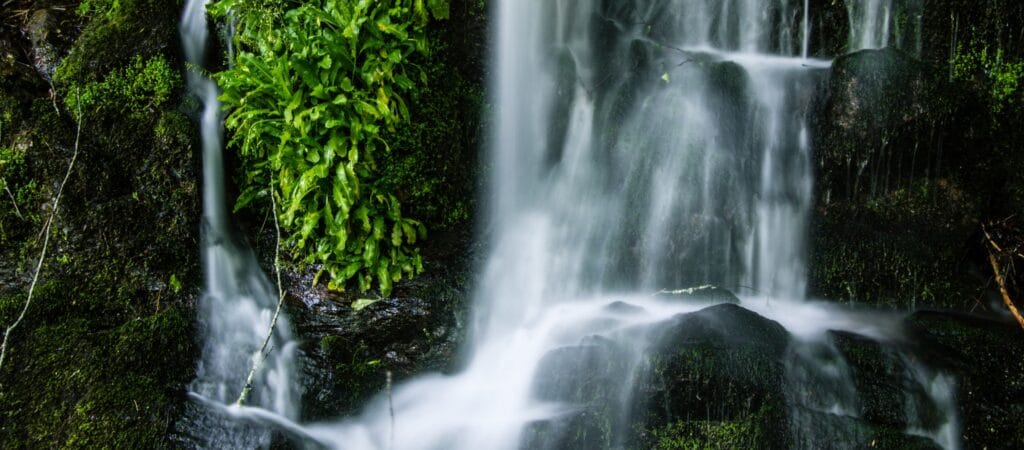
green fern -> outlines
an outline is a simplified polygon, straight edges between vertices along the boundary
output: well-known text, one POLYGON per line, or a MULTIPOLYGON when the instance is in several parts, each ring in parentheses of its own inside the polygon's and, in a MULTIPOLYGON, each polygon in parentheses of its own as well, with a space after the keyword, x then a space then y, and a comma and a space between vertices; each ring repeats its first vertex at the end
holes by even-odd
MULTIPOLYGON (((308 2, 289 10, 271 8, 266 0, 222 0, 212 5, 211 12, 223 16, 234 10, 257 15, 239 18, 238 51, 233 67, 214 76, 223 91, 221 100, 230 111, 225 124, 233 133, 229 143, 241 153, 243 166, 242 189, 235 210, 266 196, 272 173, 276 192, 282 200, 278 217, 288 236, 285 242, 306 261, 321 263, 331 289, 342 289, 351 281, 363 292, 376 285, 384 296, 390 293, 393 282, 422 273, 422 259, 415 244, 427 234, 423 223, 403 216, 398 199, 380 184, 375 155, 391 150, 380 134, 408 121, 409 112, 401 95, 416 87, 415 79, 424 77, 408 60, 411 55, 428 51, 424 28, 430 16, 422 0, 323 0, 308 2)), ((429 4, 435 18, 448 10, 435 0, 429 4)))

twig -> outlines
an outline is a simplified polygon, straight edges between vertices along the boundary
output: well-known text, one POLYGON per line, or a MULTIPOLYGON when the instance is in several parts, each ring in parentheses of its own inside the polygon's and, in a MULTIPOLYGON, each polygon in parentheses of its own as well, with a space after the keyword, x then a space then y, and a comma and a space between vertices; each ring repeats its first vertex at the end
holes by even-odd
MULTIPOLYGON (((53 107, 59 116, 60 112, 56 102, 57 94, 56 88, 55 88, 51 79, 47 79, 50 87, 50 97, 53 107)), ((80 105, 77 109, 79 116, 81 113, 80 105)), ((79 98, 75 100, 80 100, 79 98)), ((76 95, 77 97, 77 92, 76 95)))
POLYGON ((2 369, 6 354, 9 338, 16 327, 22 322, 31 303, 48 247, 48 243, 50 236, 50 229, 59 207, 59 201, 65 186, 70 176, 79 152, 79 145, 83 118, 79 105, 76 136, 73 154, 66 173, 53 200, 53 204, 50 215, 43 227, 44 233, 44 239, 42 248, 28 293, 27 298, 19 315, 15 322, 8 326, 4 335, 3 341, 0 345, 0 369, 2 369))
POLYGON ((1003 251, 1001 247, 995 242, 987 230, 983 225, 982 230, 988 242, 996 251, 1001 253, 1003 251))
POLYGON ((988 251, 988 258, 991 266, 994 272, 995 279, 999 288, 1000 293, 1004 303, 1022 328, 1024 328, 1024 318, 1018 310, 1010 297, 1000 268, 993 249, 997 252, 1002 252, 1001 248, 998 246, 986 229, 982 227, 988 243, 992 247, 988 251))
POLYGON ((994 254, 990 251, 988 254, 990 263, 995 273, 995 277, 1003 300, 1005 304, 1020 326, 1024 329, 1024 319, 1010 298, 1002 275, 994 254))
POLYGON ((271 175, 270 184, 270 195, 272 203, 272 213, 274 220, 276 235, 276 240, 274 262, 278 292, 278 300, 275 312, 266 336, 259 351, 258 355, 251 368, 246 379, 244 387, 235 404, 240 405, 244 404, 254 385, 252 385, 255 374, 266 358, 267 352, 267 347, 275 329, 282 307, 285 296, 282 286, 279 260, 280 246, 280 230, 278 218, 276 210, 276 200, 273 187, 274 183, 273 175, 271 175))
POLYGON ((15 212, 19 219, 24 220, 24 218, 17 204, 16 198, 10 190, 8 186, 5 183, 4 189, 8 194, 14 206, 15 212))

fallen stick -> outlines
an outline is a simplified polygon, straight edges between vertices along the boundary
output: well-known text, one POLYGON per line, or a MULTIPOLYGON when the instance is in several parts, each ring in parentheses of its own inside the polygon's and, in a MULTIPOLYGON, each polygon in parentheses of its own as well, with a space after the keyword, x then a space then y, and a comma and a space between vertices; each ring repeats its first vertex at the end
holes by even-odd
POLYGON ((273 187, 274 183, 273 176, 271 176, 270 185, 270 195, 272 203, 272 213, 274 220, 276 235, 276 240, 274 262, 278 292, 278 302, 269 329, 256 358, 248 374, 243 388, 235 404, 240 405, 244 404, 252 390, 254 376, 264 361, 267 353, 267 347, 275 329, 282 307, 285 296, 282 288, 279 259, 280 247, 280 232, 279 223, 276 210, 276 202, 273 187))
POLYGON ((987 251, 989 261, 994 273, 995 279, 999 288, 1000 293, 1004 303, 1022 328, 1024 328, 1024 318, 1018 310, 1009 295, 1001 270, 994 252, 1003 253, 1003 249, 998 245, 989 233, 985 226, 982 226, 982 230, 988 244, 991 248, 987 251))
POLYGON ((1024 318, 1018 310, 1009 296, 1000 268, 994 254, 989 250, 988 255, 989 261, 995 274, 995 278, 1004 303, 1022 328, 1024 328, 1024 318))

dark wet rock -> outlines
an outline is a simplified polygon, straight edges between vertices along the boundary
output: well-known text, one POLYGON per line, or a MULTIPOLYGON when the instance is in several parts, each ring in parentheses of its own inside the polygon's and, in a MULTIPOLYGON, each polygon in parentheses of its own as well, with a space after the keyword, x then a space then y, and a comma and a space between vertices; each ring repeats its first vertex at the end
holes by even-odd
POLYGON ((696 419, 718 423, 747 423, 763 432, 760 446, 785 448, 787 442, 785 397, 782 391, 784 371, 783 358, 790 336, 781 325, 734 304, 721 304, 692 313, 680 315, 658 326, 654 333, 653 351, 649 357, 649 375, 640 385, 636 393, 637 405, 645 405, 644 413, 636 419, 644 430, 664 429, 680 421, 696 419))
POLYGON ((908 422, 903 404, 906 386, 912 384, 904 381, 905 369, 894 349, 862 336, 845 332, 831 332, 830 336, 836 347, 844 357, 851 370, 860 406, 860 417, 873 423, 880 424, 900 429, 906 429, 908 422))
POLYGON ((639 327, 629 332, 635 338, 650 338, 650 350, 643 353, 601 336, 589 337, 579 344, 550 351, 540 362, 533 391, 536 398, 561 403, 571 408, 563 416, 529 425, 524 436, 524 449, 679 448, 665 443, 698 442, 709 433, 716 435, 714 441, 739 448, 785 446, 785 401, 781 390, 783 370, 782 358, 790 335, 780 325, 733 304, 723 304, 688 314, 683 314, 650 327, 639 327))
POLYGON ((48 80, 53 76, 58 60, 57 50, 53 43, 56 33, 56 28, 58 21, 54 13, 48 9, 40 9, 31 13, 23 29, 23 33, 27 35, 31 45, 32 63, 38 74, 48 80))
POLYGON ((813 295, 839 300, 851 300, 900 309, 912 309, 919 306, 960 307, 961 299, 973 296, 979 287, 964 259, 977 228, 977 218, 984 215, 990 188, 954 172, 953 168, 978 166, 979 153, 970 142, 973 131, 986 127, 976 123, 978 114, 966 114, 968 99, 935 68, 895 49, 861 51, 835 59, 822 105, 812 120, 818 172, 816 207, 811 226, 810 288, 813 295))
POLYGON ((953 374, 957 385, 957 402, 960 408, 964 445, 969 448, 1024 448, 1024 430, 1020 426, 1020 417, 1024 417, 1024 356, 1024 332, 1015 323, 959 314, 923 311, 912 314, 906 320, 906 326, 915 337, 921 358, 953 374))
POLYGON ((793 414, 801 418, 800 429, 793 433, 794 437, 789 448, 809 450, 824 449, 853 449, 868 448, 914 450, 942 450, 941 446, 929 438, 907 434, 904 429, 875 424, 860 418, 798 408, 793 414))
POLYGON ((812 248, 809 286, 814 296, 904 310, 925 307, 961 308, 966 306, 964 299, 976 297, 981 286, 978 279, 979 265, 964 258, 975 241, 976 219, 983 203, 961 184, 945 180, 915 182, 914 189, 904 189, 873 201, 840 202, 819 206, 811 230, 812 248))
POLYGON ((632 378, 637 360, 629 351, 612 341, 601 337, 592 337, 584 340, 580 345, 556 349, 545 355, 539 364, 532 395, 539 400, 571 405, 573 409, 557 418, 532 424, 526 429, 521 449, 592 449, 611 448, 626 430, 620 413, 629 407, 629 383, 624 381, 632 378))
POLYGON ((932 449, 938 446, 929 438, 909 435, 904 405, 907 395, 904 391, 911 383, 893 344, 881 344, 850 333, 831 333, 837 349, 848 359, 863 410, 849 415, 826 410, 819 405, 804 403, 807 399, 795 394, 801 389, 834 390, 840 386, 815 384, 801 375, 800 364, 818 364, 817 359, 802 360, 793 352, 797 344, 779 324, 736 305, 723 304, 693 313, 681 315, 656 327, 654 350, 650 353, 648 377, 640 382, 634 395, 637 414, 633 419, 640 429, 632 438, 644 448, 674 448, 721 443, 737 448, 900 448, 932 449), (790 385, 794 379, 806 381, 798 386, 790 385))
POLYGON ((913 145, 924 141, 917 136, 930 132, 946 111, 937 101, 940 88, 938 75, 929 67, 913 59, 910 55, 894 49, 860 51, 837 58, 833 63, 824 112, 818 123, 817 154, 824 200, 879 195, 897 186, 901 175, 905 177, 912 171, 922 173, 935 172, 941 164, 940 146, 913 145))
POLYGON ((849 33, 849 18, 848 11, 843 2, 837 2, 830 0, 810 0, 810 15, 809 19, 811 28, 808 57, 829 58, 847 53, 847 44, 849 33))
POLYGON ((927 5, 922 12, 922 59, 940 65, 945 65, 952 52, 950 46, 968 46, 974 43, 987 43, 992 46, 997 46, 1005 51, 1007 57, 1018 58, 1024 54, 1024 46, 1020 45, 1021 33, 1024 28, 1024 3, 1016 0, 927 0, 927 5))
POLYGON ((359 296, 341 296, 310 285, 313 270, 290 271, 288 278, 289 313, 304 356, 304 419, 317 420, 352 413, 386 388, 388 371, 395 383, 414 375, 431 371, 452 372, 457 364, 458 347, 464 337, 468 311, 469 277, 467 269, 470 251, 468 236, 452 240, 441 236, 435 241, 446 245, 425 250, 426 273, 417 279, 396 283, 393 297, 380 299, 357 311, 350 306, 359 296))
MULTIPOLYGON (((195 304, 201 282, 197 255, 199 226, 198 163, 195 126, 178 110, 177 98, 133 121, 87 110, 73 172, 67 180, 31 308, 11 338, 6 361, 0 373, 0 441, 10 448, 67 447, 157 448, 168 446, 167 438, 185 405, 185 385, 193 378, 198 347, 195 340, 195 304)), ((0 120, 3 124, 0 145, 25 155, 24 162, 4 167, 6 180, 20 205, 21 218, 9 212, 7 192, 0 208, 0 279, 0 323, 10 324, 20 311, 39 252, 39 234, 75 149, 77 121, 67 108, 59 85, 53 93, 47 79, 69 54, 105 48, 100 41, 80 41, 89 50, 73 45, 80 29, 73 4, 48 1, 5 2, 0 37, 0 120), (20 30, 13 31, 6 7, 27 9, 19 20, 20 30)), ((171 19, 169 29, 175 31, 180 2, 152 1, 148 13, 171 19)), ((145 33, 150 24, 142 19, 120 23, 120 31, 145 33)), ((129 36, 116 55, 128 59, 141 50, 129 36)), ((116 69, 121 65, 94 53, 90 64, 116 69)), ((121 11, 135 10, 136 0, 120 0, 121 11)), ((185 70, 173 57, 168 60, 174 72, 185 70)), ((112 28, 96 25, 103 33, 113 33, 112 28)))

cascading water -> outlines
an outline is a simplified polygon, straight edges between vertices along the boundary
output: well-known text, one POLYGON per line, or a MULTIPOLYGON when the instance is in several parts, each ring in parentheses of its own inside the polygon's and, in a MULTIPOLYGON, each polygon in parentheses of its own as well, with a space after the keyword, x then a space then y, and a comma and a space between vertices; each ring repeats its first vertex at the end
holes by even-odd
MULTIPOLYGON (((190 387, 193 393, 211 402, 231 404, 238 398, 254 360, 258 358, 261 343, 268 332, 277 301, 277 295, 259 266, 251 249, 235 238, 227 211, 224 189, 220 103, 216 84, 194 71, 188 75, 189 90, 203 105, 200 123, 203 152, 203 200, 202 257, 205 285, 199 307, 200 327, 204 342, 202 358, 198 364, 196 378, 190 387)), ((289 418, 296 418, 297 388, 293 380, 295 349, 287 319, 283 317, 278 320, 269 351, 254 379, 253 390, 248 403, 289 418)), ((197 436, 196 445, 209 448, 252 447, 269 443, 269 433, 231 424, 214 416, 192 417, 194 429, 206 429, 205 436, 197 436), (211 425, 203 421, 217 421, 211 425)), ((182 43, 188 61, 198 67, 203 65, 207 41, 206 0, 188 0, 181 22, 182 43)))
POLYGON ((848 42, 848 50, 878 49, 893 46, 921 55, 921 22, 922 0, 858 0, 846 2, 850 30, 848 42))
MULTIPOLYGON (((555 385, 537 377, 539 369, 558 362, 557 351, 571 347, 601 349, 604 341, 623 351, 603 376, 610 384, 608 401, 619 414, 610 426, 611 446, 626 446, 632 380, 642 377, 648 326, 709 305, 698 301, 668 301, 650 294, 666 289, 712 283, 745 292, 743 306, 782 323, 794 337, 787 363, 793 408, 856 416, 857 400, 846 364, 826 335, 829 329, 854 331, 881 339, 895 339, 894 327, 874 317, 866 321, 844 311, 806 302, 806 230, 813 193, 811 139, 807 119, 831 61, 808 58, 812 20, 808 1, 694 0, 569 1, 501 0, 493 6, 497 22, 492 95, 497 106, 491 146, 490 256, 479 279, 466 367, 455 376, 425 375, 395 388, 388 398, 371 402, 361 416, 332 423, 296 424, 296 398, 289 385, 292 350, 285 323, 280 323, 273 356, 266 362, 254 407, 229 407, 232 416, 270 422, 332 449, 509 449, 547 445, 526 436, 530 424, 574 414, 577 406, 555 385)), ((189 82, 205 101, 204 146, 207 193, 204 255, 208 282, 203 311, 208 337, 194 390, 215 402, 231 403, 270 319, 274 296, 250 254, 231 241, 220 186, 219 122, 214 84, 195 76, 189 82)), ((878 19, 879 0, 851 0, 851 50, 885 45, 889 18, 878 19)), ((191 0, 182 24, 190 59, 199 64, 205 33, 200 0, 191 0)), ((800 418, 794 415, 794 443, 815 447, 814 436, 802 434, 800 418)), ((916 372, 938 392, 950 380, 928 372, 916 372)), ((914 423, 914 433, 932 436, 937 425, 914 423)), ((941 445, 956 448, 952 436, 941 445)))

